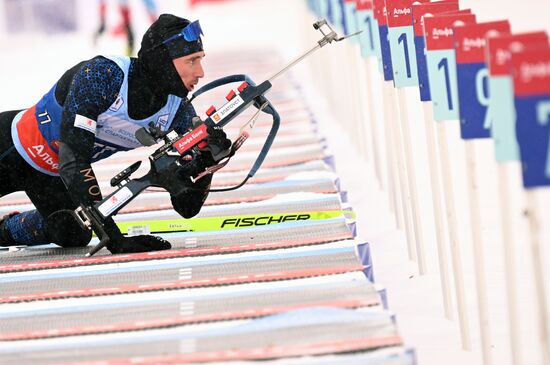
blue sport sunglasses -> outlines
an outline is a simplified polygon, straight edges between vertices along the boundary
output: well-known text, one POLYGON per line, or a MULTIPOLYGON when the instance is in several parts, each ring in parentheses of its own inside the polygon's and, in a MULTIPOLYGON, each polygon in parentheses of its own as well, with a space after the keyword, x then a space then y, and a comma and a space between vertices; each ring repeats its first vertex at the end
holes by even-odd
POLYGON ((190 42, 199 40, 200 36, 204 34, 198 20, 197 20, 189 24, 177 34, 174 35, 162 42, 165 45, 176 40, 177 39, 183 37, 185 41, 190 42))

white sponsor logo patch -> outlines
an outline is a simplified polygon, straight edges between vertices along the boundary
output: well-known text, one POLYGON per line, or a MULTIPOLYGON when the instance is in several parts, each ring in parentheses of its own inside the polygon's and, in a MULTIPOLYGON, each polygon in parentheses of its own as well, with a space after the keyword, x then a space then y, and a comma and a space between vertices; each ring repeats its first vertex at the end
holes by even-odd
POLYGON ((395 8, 394 11, 394 15, 406 15, 411 14, 411 8, 405 8, 399 9, 395 8))
POLYGON ((96 134, 97 123, 93 120, 88 118, 87 117, 76 114, 74 124, 75 127, 83 129, 95 134, 96 134))
POLYGON ((211 118, 216 122, 218 122, 222 120, 234 110, 240 106, 244 102, 242 98, 239 96, 237 96, 229 102, 224 105, 217 113, 213 114, 211 118))
POLYGON ((104 217, 107 217, 119 207, 127 201, 133 196, 131 191, 126 187, 124 187, 115 194, 110 198, 98 207, 98 209, 104 217))

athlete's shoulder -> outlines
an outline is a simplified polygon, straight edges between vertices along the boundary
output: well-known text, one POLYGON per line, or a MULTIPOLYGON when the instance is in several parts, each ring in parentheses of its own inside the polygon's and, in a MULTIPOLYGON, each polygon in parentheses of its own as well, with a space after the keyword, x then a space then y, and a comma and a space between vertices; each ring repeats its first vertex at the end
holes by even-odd
MULTIPOLYGON (((122 57, 121 59, 99 55, 80 63, 79 72, 89 78, 98 78, 123 79, 125 66, 122 57)), ((128 58, 128 64, 131 62, 128 58)))
POLYGON ((191 126, 193 117, 198 116, 193 105, 182 99, 179 106, 174 119, 172 126, 176 131, 181 134, 188 130, 191 126))
POLYGON ((57 99, 64 105, 68 107, 72 112, 81 114, 87 110, 87 116, 91 118, 96 117, 111 106, 118 96, 124 81, 124 71, 115 61, 103 56, 97 56, 91 59, 83 61, 73 67, 73 72, 67 72, 58 85, 59 90, 56 92, 56 96, 60 94, 57 99), (62 96, 66 92, 66 99, 62 96))

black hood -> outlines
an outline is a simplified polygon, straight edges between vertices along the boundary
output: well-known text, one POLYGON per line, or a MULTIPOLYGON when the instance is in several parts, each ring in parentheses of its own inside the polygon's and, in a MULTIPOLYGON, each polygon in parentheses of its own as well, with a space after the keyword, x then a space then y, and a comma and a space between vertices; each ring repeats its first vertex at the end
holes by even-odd
POLYGON ((169 14, 162 14, 150 27, 143 36, 140 49, 136 65, 139 69, 139 72, 145 76, 151 88, 156 92, 165 95, 172 94, 184 98, 188 95, 188 91, 177 72, 172 60, 202 50, 202 43, 200 39, 193 42, 187 42, 181 37, 166 44, 162 44, 165 40, 181 32, 186 26, 190 24, 189 20, 169 14))

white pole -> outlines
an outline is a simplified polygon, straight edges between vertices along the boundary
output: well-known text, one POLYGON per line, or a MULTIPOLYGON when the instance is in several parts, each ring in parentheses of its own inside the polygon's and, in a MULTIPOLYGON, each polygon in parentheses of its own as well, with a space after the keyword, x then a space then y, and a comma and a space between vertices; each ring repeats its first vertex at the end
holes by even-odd
POLYGON ((501 226, 504 255, 505 271, 507 294, 508 314, 509 316, 512 365, 520 365, 522 356, 521 351, 521 344, 518 306, 517 302, 518 294, 516 278, 515 251, 513 221, 511 214, 513 210, 511 207, 509 186, 508 181, 510 177, 509 170, 509 165, 501 163, 498 166, 498 183, 499 193, 501 226))
POLYGON ((421 213, 419 205, 418 192, 416 182, 416 177, 415 168, 411 143, 410 122, 408 112, 406 90, 405 88, 398 88, 398 93, 400 117, 400 122, 402 133, 402 139, 406 164, 405 169, 407 174, 409 191, 411 212, 413 221, 413 227, 417 260, 418 266, 419 274, 423 275, 427 273, 427 268, 425 256, 421 218, 421 213))
POLYGON ((441 284, 443 299, 445 317, 451 321, 453 318, 453 311, 447 254, 446 243, 446 235, 444 229, 444 212, 441 197, 441 192, 440 171, 438 165, 438 151, 434 129, 435 122, 433 118, 432 102, 422 102, 423 107, 427 145, 431 187, 432 187, 432 200, 436 234, 436 241, 438 252, 439 273, 441 284))
POLYGON ((363 157, 367 162, 371 162, 371 155, 369 149, 371 145, 370 141, 371 137, 371 131, 367 129, 364 110, 364 91, 365 87, 361 76, 363 71, 362 67, 360 50, 357 45, 351 45, 351 54, 352 58, 351 77, 352 85, 350 90, 356 90, 356 92, 352 92, 350 96, 353 98, 353 106, 356 117, 355 121, 359 138, 359 144, 358 149, 363 157))
POLYGON ((393 193, 391 196, 394 210, 397 229, 404 229, 404 214, 400 203, 401 197, 398 169, 397 157, 394 150, 394 134, 390 115, 391 113, 390 108, 391 90, 386 86, 386 82, 382 80, 382 86, 383 92, 382 96, 384 111, 384 117, 383 121, 386 144, 386 149, 388 173, 390 189, 393 193))
POLYGON ((543 364, 550 364, 550 338, 548 328, 548 305, 544 283, 544 279, 543 266, 541 254, 541 233, 536 196, 536 191, 532 190, 526 190, 526 214, 529 222, 531 241, 531 251, 533 263, 533 269, 534 281, 537 298, 537 308, 539 316, 539 333, 542 350, 543 364))
POLYGON ((438 131, 438 140, 440 148, 440 161, 442 169, 443 185, 446 207, 451 249, 454 281, 455 285, 458 316, 463 350, 471 351, 471 342, 468 315, 466 305, 466 297, 464 287, 462 262, 460 246, 458 238, 458 228, 454 198, 453 186, 450 168, 450 162, 445 125, 446 121, 436 123, 438 131))
POLYGON ((359 111, 359 103, 358 96, 359 86, 357 85, 356 60, 354 56, 352 45, 348 44, 339 45, 344 48, 344 52, 341 53, 345 56, 342 63, 338 66, 344 69, 340 72, 345 74, 344 82, 342 86, 342 91, 346 88, 348 92, 343 92, 339 93, 339 98, 342 100, 340 112, 345 116, 347 127, 347 132, 354 144, 356 149, 360 155, 368 160, 364 146, 364 131, 361 124, 361 119, 359 111), (355 92, 349 92, 349 90, 353 90, 355 92))
MULTIPOLYGON (((378 140, 379 136, 373 98, 374 93, 372 81, 373 82, 370 58, 367 58, 364 65, 367 96, 365 101, 368 114, 367 126, 370 127, 371 133, 370 132, 371 138, 373 157, 373 161, 375 169, 375 173, 381 189, 383 192, 386 188, 386 184, 381 169, 382 162, 381 161, 381 154, 378 140)), ((390 195, 394 193, 389 190, 390 195)))
POLYGON ((478 309, 478 317, 480 329, 482 349, 483 364, 488 365, 492 365, 491 338, 488 309, 487 287, 485 273, 484 244, 482 234, 480 209, 476 168, 476 148, 475 141, 465 141, 466 163, 467 161, 466 171, 468 180, 467 184, 468 188, 470 215, 470 221, 472 229, 472 240, 476 286, 478 309))
POLYGON ((397 167, 398 180, 400 184, 400 188, 401 196, 400 196, 404 222, 409 259, 416 262, 416 250, 413 243, 414 241, 409 207, 410 197, 406 175, 406 167, 402 150, 402 138, 400 132, 398 115, 393 107, 396 103, 396 96, 392 81, 385 81, 384 86, 387 97, 387 112, 388 130, 391 133, 393 146, 393 151, 397 167))

